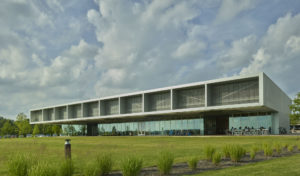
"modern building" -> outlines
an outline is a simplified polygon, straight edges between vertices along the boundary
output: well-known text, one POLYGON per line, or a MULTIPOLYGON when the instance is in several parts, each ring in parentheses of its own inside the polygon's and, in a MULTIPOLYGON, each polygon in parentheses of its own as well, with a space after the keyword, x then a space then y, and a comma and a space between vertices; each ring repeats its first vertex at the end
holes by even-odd
POLYGON ((132 134, 159 135, 204 135, 225 134, 228 130, 248 127, 252 129, 268 129, 273 134, 279 134, 281 129, 289 130, 289 118, 291 99, 269 78, 263 73, 245 76, 238 76, 174 86, 137 92, 70 103, 30 110, 30 118, 31 124, 82 124, 87 125, 88 135, 99 135, 107 134, 112 132, 125 135, 132 134))

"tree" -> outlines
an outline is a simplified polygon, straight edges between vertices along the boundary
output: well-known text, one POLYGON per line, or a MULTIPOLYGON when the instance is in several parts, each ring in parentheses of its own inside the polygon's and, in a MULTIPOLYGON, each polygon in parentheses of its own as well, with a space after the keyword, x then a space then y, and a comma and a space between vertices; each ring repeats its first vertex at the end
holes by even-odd
POLYGON ((21 114, 18 114, 16 122, 15 122, 18 128, 18 132, 20 136, 21 135, 26 136, 26 134, 30 134, 32 129, 30 124, 29 123, 29 119, 27 119, 26 115, 23 113, 19 113, 21 114))
POLYGON ((80 131, 81 135, 85 135, 86 133, 86 128, 87 130, 86 125, 81 125, 80 127, 80 131))
POLYGON ((112 129, 112 135, 115 136, 117 135, 117 131, 115 126, 113 126, 112 129))
POLYGON ((13 126, 12 126, 10 121, 6 120, 6 121, 1 129, 1 133, 4 135, 6 135, 13 134, 14 130, 13 126))
POLYGON ((61 132, 61 126, 57 125, 53 125, 52 128, 52 132, 58 136, 60 136, 61 132))
POLYGON ((292 105, 290 105, 291 114, 290 115, 290 119, 291 125, 297 125, 295 124, 299 123, 300 119, 300 91, 294 99, 292 105))
POLYGON ((75 135, 76 131, 76 130, 73 125, 66 125, 68 126, 64 128, 64 130, 67 135, 71 135, 71 136, 75 135))
POLYGON ((52 136, 54 132, 53 133, 52 126, 53 125, 46 125, 45 135, 46 134, 52 136))
POLYGON ((35 137, 37 134, 40 134, 39 126, 40 125, 36 124, 35 123, 32 135, 35 137))

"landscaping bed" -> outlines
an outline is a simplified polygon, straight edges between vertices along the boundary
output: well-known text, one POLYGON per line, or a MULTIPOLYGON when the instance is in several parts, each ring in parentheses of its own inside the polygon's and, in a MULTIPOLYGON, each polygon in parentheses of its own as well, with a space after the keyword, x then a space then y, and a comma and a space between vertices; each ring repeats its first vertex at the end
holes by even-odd
MULTIPOLYGON (((172 170, 170 174, 167 175, 172 176, 193 175, 208 171, 218 170, 233 167, 241 166, 268 160, 276 159, 276 158, 292 156, 292 155, 300 153, 300 149, 299 151, 295 146, 293 152, 288 152, 287 148, 283 148, 281 154, 276 154, 276 150, 272 151, 274 152, 273 156, 266 157, 263 151, 261 151, 257 152, 256 157, 253 159, 250 158, 250 154, 248 153, 244 156, 240 162, 233 162, 228 158, 222 158, 221 162, 217 165, 213 164, 211 161, 203 160, 199 160, 197 167, 194 171, 188 166, 187 162, 181 163, 177 163, 172 166, 172 170)), ((154 167, 147 167, 142 169, 140 175, 141 176, 159 176, 161 175, 157 167, 153 166, 154 167)), ((109 174, 111 176, 122 176, 122 175, 121 171, 114 171, 109 174)))

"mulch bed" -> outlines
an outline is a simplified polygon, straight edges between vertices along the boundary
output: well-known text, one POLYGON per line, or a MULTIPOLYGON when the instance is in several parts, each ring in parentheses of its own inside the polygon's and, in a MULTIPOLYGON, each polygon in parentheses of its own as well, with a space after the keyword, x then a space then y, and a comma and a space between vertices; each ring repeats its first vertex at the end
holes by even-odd
MULTIPOLYGON (((171 176, 192 175, 207 171, 217 170, 235 166, 241 166, 266 160, 269 160, 281 157, 290 156, 295 154, 300 153, 300 151, 296 150, 296 147, 293 152, 288 152, 287 149, 283 149, 280 155, 276 154, 275 150, 272 157, 265 157, 263 152, 262 151, 257 153, 255 159, 253 160, 250 159, 250 155, 248 154, 244 157, 243 157, 241 161, 237 163, 231 162, 230 159, 222 159, 218 166, 214 165, 212 162, 205 160, 201 160, 198 162, 197 169, 195 170, 191 170, 186 162, 184 163, 177 163, 173 165, 171 173, 168 175, 171 176)), ((142 176, 160 176, 159 169, 155 166, 151 167, 149 167, 143 168, 140 174, 142 176)), ((122 175, 121 171, 115 171, 109 174, 111 176, 122 176, 122 175)))

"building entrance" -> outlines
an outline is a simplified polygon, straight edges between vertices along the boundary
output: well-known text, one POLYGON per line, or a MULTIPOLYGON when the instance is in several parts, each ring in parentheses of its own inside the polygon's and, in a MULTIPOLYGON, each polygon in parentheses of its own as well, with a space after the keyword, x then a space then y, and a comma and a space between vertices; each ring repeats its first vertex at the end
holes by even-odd
POLYGON ((229 128, 229 117, 227 116, 209 116, 204 118, 204 134, 207 135, 219 135, 226 134, 229 128))
POLYGON ((97 136, 98 134, 98 125, 96 124, 87 124, 87 135, 90 136, 97 136))

